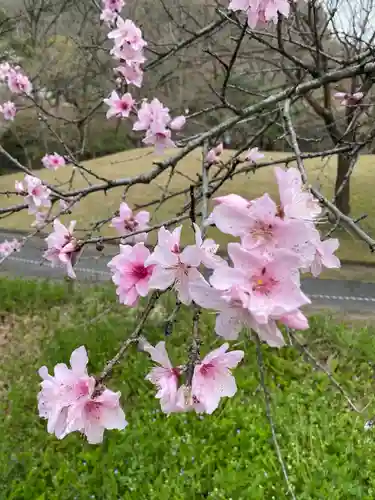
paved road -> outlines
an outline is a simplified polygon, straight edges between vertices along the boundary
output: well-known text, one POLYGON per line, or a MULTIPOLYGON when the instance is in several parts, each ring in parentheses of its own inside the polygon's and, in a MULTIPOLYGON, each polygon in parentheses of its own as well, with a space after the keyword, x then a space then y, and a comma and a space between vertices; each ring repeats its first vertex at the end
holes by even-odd
MULTIPOLYGON (((308 278, 302 280, 302 287, 305 293, 310 297, 314 304, 324 307, 328 307, 348 312, 361 313, 375 313, 375 284, 352 281, 336 280, 321 280, 308 278)), ((45 242, 39 238, 34 238, 23 247, 19 253, 12 254, 0 266, 0 271, 8 275, 55 279, 63 279, 65 275, 63 269, 53 268, 41 258, 42 253, 45 248, 45 242)), ((107 265, 108 261, 117 253, 117 246, 108 245, 101 254, 93 249, 86 249, 75 268, 78 280, 88 282, 109 281, 111 277, 107 265)), ((18 234, 0 231, 0 242, 6 239, 20 238, 18 234)))

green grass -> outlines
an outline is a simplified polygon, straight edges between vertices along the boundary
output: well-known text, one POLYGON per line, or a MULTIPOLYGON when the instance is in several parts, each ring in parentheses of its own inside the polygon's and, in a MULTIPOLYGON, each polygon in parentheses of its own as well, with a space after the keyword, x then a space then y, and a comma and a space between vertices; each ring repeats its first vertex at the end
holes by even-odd
MULTIPOLYGON (((351 181, 352 191, 352 215, 357 218, 365 213, 369 216, 360 225, 375 236, 375 199, 373 195, 374 175, 374 155, 363 155, 354 170, 351 181)), ((133 176, 150 170, 155 157, 148 148, 123 152, 84 163, 88 168, 106 178, 112 179, 133 176)), ((74 216, 78 221, 78 227, 89 228, 90 224, 110 216, 119 206, 124 188, 116 188, 104 193, 97 193, 87 196, 74 210, 74 216)), ((266 192, 277 198, 277 189, 272 168, 265 168, 253 174, 239 175, 226 184, 220 194, 236 193, 249 198, 254 198, 266 192)), ((311 184, 319 181, 324 194, 330 198, 332 197, 336 168, 336 157, 327 160, 315 159, 305 161, 311 184)), ((145 203, 161 197, 161 189, 165 184, 169 175, 169 170, 150 185, 136 185, 130 188, 127 194, 127 200, 132 206, 145 203)), ((342 243, 339 252, 340 258, 375 263, 375 256, 369 252, 367 246, 342 230, 339 234, 342 243)), ((156 223, 174 217, 183 206, 187 198, 179 196, 163 204, 153 216, 153 222, 156 223)), ((201 150, 196 150, 183 159, 178 166, 178 170, 193 179, 200 172, 201 150)), ((22 229, 29 229, 34 218, 23 211, 0 221, 2 227, 22 229)), ((71 168, 69 167, 56 173, 43 169, 36 173, 43 179, 54 184, 62 184, 67 182, 71 174, 71 168)), ((14 190, 14 182, 24 176, 18 173, 1 177, 2 190, 14 190)), ((186 178, 178 174, 173 177, 170 187, 170 192, 176 192, 187 186, 189 182, 186 178)), ((284 153, 270 152, 265 154, 265 160, 277 160, 289 155, 284 153)), ((73 185, 77 188, 87 185, 85 181, 77 172, 73 185)), ((214 231, 213 235, 222 245, 229 241, 225 235, 214 231)), ((103 235, 115 235, 115 231, 107 226, 103 228, 103 235)), ((20 201, 16 196, 7 198, 9 206, 20 201)), ((172 155, 174 151, 168 151, 165 157, 172 155)), ((223 156, 229 156, 227 150, 223 156)), ((156 241, 153 235, 150 241, 156 241)))
MULTIPOLYGON (((265 414, 263 397, 259 387, 255 349, 253 343, 244 343, 246 361, 235 371, 239 390, 233 399, 225 400, 213 415, 200 418, 193 414, 172 415, 168 419, 160 413, 154 390, 143 378, 152 365, 146 355, 132 350, 109 384, 112 389, 120 390, 129 425, 124 432, 112 431, 107 433, 103 446, 89 446, 77 433, 59 441, 45 432, 45 421, 39 420, 36 410, 36 396, 39 381, 36 371, 44 363, 51 369, 56 362, 67 361, 73 349, 84 343, 89 351, 91 371, 98 372, 136 323, 135 312, 117 305, 112 287, 89 288, 0 278, 0 349, 2 362, 0 366, 0 498, 9 500, 132 499, 158 500, 213 499, 218 500, 287 499, 284 482, 272 443, 270 429, 265 414)), ((343 396, 332 387, 326 375, 313 369, 294 348, 288 347, 279 351, 264 347, 263 351, 278 438, 298 500, 319 499, 342 500, 350 499, 373 500, 375 496, 375 442, 373 433, 362 431, 366 416, 351 413, 343 396)), ((311 330, 304 335, 315 355, 333 371, 335 376, 360 407, 372 401, 375 354, 375 328, 360 326, 351 327, 332 323, 326 316, 311 320, 311 330)), ((184 342, 190 331, 191 312, 183 310, 168 342, 174 362, 184 362, 184 342)), ((163 314, 170 305, 167 300, 147 324, 144 332, 152 343, 163 338, 163 314)), ((205 350, 218 344, 213 333, 213 315, 202 316, 202 329, 208 342, 205 350)), ((365 413, 371 416, 375 409, 373 402, 365 413)))

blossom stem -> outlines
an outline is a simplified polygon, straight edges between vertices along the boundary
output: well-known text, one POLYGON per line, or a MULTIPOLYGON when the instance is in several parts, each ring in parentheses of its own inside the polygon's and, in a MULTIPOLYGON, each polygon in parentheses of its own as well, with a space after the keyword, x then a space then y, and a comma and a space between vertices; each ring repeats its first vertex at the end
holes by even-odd
POLYGON ((103 370, 99 376, 96 380, 97 386, 101 385, 105 378, 110 375, 115 365, 118 364, 124 355, 128 347, 132 344, 138 341, 142 331, 144 325, 149 315, 155 306, 155 305, 161 294, 160 292, 156 291, 151 295, 145 310, 144 310, 137 326, 131 335, 122 343, 120 348, 116 355, 106 364, 103 370))

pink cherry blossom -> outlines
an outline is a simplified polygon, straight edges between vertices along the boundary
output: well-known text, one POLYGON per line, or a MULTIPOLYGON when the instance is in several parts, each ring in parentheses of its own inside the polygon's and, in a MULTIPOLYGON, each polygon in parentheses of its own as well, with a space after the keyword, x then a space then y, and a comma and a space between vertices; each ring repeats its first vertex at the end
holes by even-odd
POLYGON ((170 122, 169 126, 171 130, 173 130, 178 131, 182 129, 186 123, 186 119, 185 116, 181 115, 176 117, 170 122))
POLYGON ((213 309, 218 312, 216 319, 215 332, 220 336, 227 340, 236 340, 243 328, 255 331, 261 341, 265 342, 272 347, 282 347, 285 343, 283 336, 278 328, 274 319, 270 319, 267 324, 259 324, 255 319, 246 306, 243 299, 247 297, 246 293, 242 292, 235 286, 231 287, 224 291, 216 289, 210 286, 202 276, 197 279, 192 281, 189 285, 190 293, 193 300, 202 307, 209 309, 213 309))
POLYGON ((220 158, 219 158, 223 151, 223 144, 219 143, 217 146, 209 150, 206 156, 206 161, 209 165, 214 164, 216 164, 220 162, 220 158))
POLYGON ((321 208, 318 201, 305 189, 304 189, 300 173, 296 168, 289 168, 285 170, 276 166, 275 171, 276 178, 278 185, 281 204, 280 208, 281 214, 284 217, 308 220, 314 220, 321 212, 321 208))
POLYGON ((196 407, 197 412, 203 411, 211 415, 217 408, 222 397, 233 397, 237 390, 236 382, 230 370, 235 368, 244 357, 244 352, 239 350, 228 352, 229 344, 225 343, 219 348, 206 355, 200 363, 195 366, 192 382, 191 393, 193 402, 200 406, 196 407))
POLYGON ((0 64, 0 80, 1 82, 5 82, 11 70, 11 67, 9 63, 7 62, 5 62, 0 64))
POLYGON ((143 78, 143 71, 141 68, 139 63, 130 61, 123 64, 115 68, 115 71, 121 75, 125 80, 127 84, 131 84, 135 86, 140 88, 142 86, 143 78))
POLYGON ((133 126, 133 130, 137 131, 146 130, 150 129, 155 122, 158 126, 166 128, 169 123, 170 123, 171 119, 169 112, 169 108, 163 106, 163 104, 155 97, 150 103, 143 101, 141 106, 138 112, 138 119, 133 126))
POLYGON ((270 21, 277 22, 277 16, 278 12, 288 18, 290 8, 288 0, 231 0, 228 9, 235 11, 242 11, 246 13, 248 17, 248 23, 251 29, 253 28, 260 22, 264 23, 270 21))
POLYGON ((104 103, 108 105, 109 108, 106 114, 107 119, 115 116, 124 118, 129 116, 132 110, 135 103, 130 93, 126 93, 121 98, 116 91, 112 91, 110 98, 104 99, 104 103))
POLYGON ((128 424, 125 418, 125 414, 120 405, 120 392, 114 392, 106 388, 97 395, 94 387, 90 386, 87 394, 68 407, 66 420, 67 422, 65 430, 61 437, 62 438, 71 432, 78 431, 85 435, 89 444, 97 444, 102 442, 105 429, 112 430, 114 429, 123 430, 128 424))
POLYGON ((219 248, 219 245, 215 243, 215 241, 211 239, 205 239, 203 242, 201 231, 199 227, 194 222, 195 240, 195 245, 188 245, 184 250, 184 258, 192 262, 198 262, 202 264, 209 269, 213 269, 219 266, 227 265, 226 261, 216 254, 219 248))
POLYGON ((229 243, 228 248, 228 253, 235 267, 220 267, 216 269, 210 278, 210 282, 216 289, 224 291, 234 286, 238 287, 243 302, 258 323, 267 324, 270 320, 284 315, 294 311, 303 305, 311 302, 300 289, 299 276, 298 270, 300 263, 299 257, 290 251, 282 249, 273 250, 272 258, 254 251, 247 251, 237 243, 229 243))
POLYGON ((123 410, 119 406, 120 393, 115 393, 105 388, 97 390, 95 378, 88 375, 87 370, 88 357, 85 349, 83 345, 72 353, 70 360, 71 369, 64 364, 55 365, 54 376, 49 375, 47 368, 43 366, 38 372, 42 378, 41 390, 38 396, 38 407, 40 416, 48 420, 47 429, 49 433, 54 433, 59 440, 71 432, 79 431, 85 434, 89 443, 96 444, 103 440, 104 429, 124 429, 127 424, 123 410))
POLYGON ((57 170, 61 167, 65 166, 66 165, 66 161, 64 157, 55 152, 56 153, 50 154, 46 154, 41 160, 44 167, 48 169, 56 171, 57 170))
POLYGON ((1 243, 0 244, 0 258, 7 257, 11 254, 16 251, 20 251, 21 247, 21 243, 16 239, 14 239, 11 241, 6 240, 1 243))
POLYGON ((47 432, 55 434, 60 440, 64 435, 67 423, 67 413, 68 407, 76 401, 88 394, 89 390, 89 386, 95 387, 95 379, 88 375, 86 366, 88 362, 86 350, 83 345, 74 351, 70 358, 71 369, 62 363, 57 364, 54 369, 54 376, 49 375, 47 367, 44 366, 39 369, 39 374, 43 380, 41 383, 41 390, 38 395, 39 416, 48 420, 47 432))
POLYGON ((117 18, 118 14, 116 11, 109 9, 103 9, 100 15, 100 20, 104 22, 109 26, 112 27, 112 26, 115 22, 117 18))
POLYGON ((258 147, 257 147, 250 149, 246 154, 246 160, 251 161, 249 162, 256 163, 257 161, 258 160, 264 158, 264 154, 260 152, 258 147))
POLYGON ((103 8, 103 9, 107 9, 112 11, 115 12, 121 12, 121 11, 125 5, 125 1, 123 0, 102 0, 103 8))
POLYGON ((0 111, 3 115, 5 120, 9 121, 13 121, 16 115, 16 107, 14 103, 10 101, 7 101, 0 105, 0 111))
POLYGON ((280 318, 280 322, 286 326, 293 329, 298 330, 304 330, 308 329, 309 326, 307 318, 305 317, 301 311, 297 310, 296 311, 283 316, 280 318))
POLYGON ((200 257, 185 250, 181 251, 180 246, 180 238, 182 226, 178 226, 172 233, 163 227, 159 230, 158 237, 158 243, 150 257, 146 261, 146 265, 154 264, 156 266, 150 280, 150 288, 164 290, 171 286, 177 291, 178 297, 183 304, 188 305, 192 302, 189 290, 189 283, 195 279, 201 274, 196 269, 200 264, 200 257))
POLYGON ((360 92, 353 93, 353 94, 342 92, 338 92, 334 94, 334 97, 341 100, 341 105, 344 106, 354 106, 358 104, 363 98, 364 97, 364 93, 360 92))
POLYGON ((20 194, 25 195, 25 203, 27 203, 29 208, 28 211, 29 214, 35 214, 41 207, 45 207, 49 208, 51 205, 50 196, 51 190, 46 186, 42 182, 39 178, 26 174, 24 178, 24 182, 16 181, 15 186, 16 191, 20 194))
POLYGON ((116 255, 108 264, 114 274, 112 280, 117 286, 116 292, 119 297, 120 303, 133 307, 137 304, 140 296, 145 297, 149 292, 149 283, 155 266, 151 265, 145 267, 145 262, 150 255, 150 251, 145 247, 144 243, 137 243, 134 247, 127 245, 120 245, 120 254, 116 255))
POLYGON ((147 233, 141 233, 134 236, 129 236, 131 233, 148 229, 148 225, 150 217, 149 211, 141 211, 135 214, 133 212, 129 206, 124 201, 120 205, 119 216, 113 218, 111 224, 124 239, 125 243, 132 243, 145 242, 147 239, 147 233))
POLYGON ((161 366, 158 366, 153 368, 145 378, 157 387, 158 391, 155 397, 160 399, 161 408, 164 413, 169 413, 177 411, 176 404, 177 391, 180 374, 181 373, 179 368, 174 368, 168 356, 164 341, 160 342, 154 347, 146 341, 140 343, 141 350, 142 349, 150 354, 152 360, 161 366))
POLYGON ((43 254, 44 258, 51 262, 54 267, 62 263, 66 268, 69 277, 75 280, 76 276, 73 267, 75 264, 81 251, 76 239, 73 235, 73 233, 76 221, 71 221, 68 229, 56 218, 53 223, 54 227, 54 231, 45 239, 48 245, 48 249, 43 254))
POLYGON ((322 271, 323 267, 330 268, 340 268, 341 264, 339 258, 333 254, 339 248, 339 240, 330 238, 324 241, 320 241, 320 238, 316 243, 316 251, 313 262, 311 263, 310 270, 311 274, 315 277, 319 276, 322 271))
POLYGON ((115 58, 124 60, 129 62, 131 61, 141 63, 145 61, 143 54, 143 48, 148 44, 143 40, 141 31, 130 19, 123 20, 119 15, 116 20, 117 28, 108 34, 108 38, 114 40, 114 47, 111 51, 111 53, 115 58))
POLYGON ((163 124, 159 124, 158 122, 154 122, 147 131, 145 137, 142 142, 147 145, 151 145, 155 146, 155 154, 162 154, 165 149, 175 147, 175 143, 171 139, 171 132, 169 129, 165 128, 163 124))
POLYGON ((12 68, 8 74, 7 81, 10 91, 16 94, 23 94, 30 95, 32 91, 32 85, 30 81, 27 76, 12 68))

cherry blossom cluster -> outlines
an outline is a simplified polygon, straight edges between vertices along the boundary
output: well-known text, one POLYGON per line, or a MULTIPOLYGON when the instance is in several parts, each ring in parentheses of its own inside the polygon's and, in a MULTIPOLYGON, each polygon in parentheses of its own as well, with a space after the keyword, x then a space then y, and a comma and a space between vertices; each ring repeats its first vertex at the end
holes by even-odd
POLYGON ((246 13, 249 27, 254 28, 259 23, 265 23, 270 21, 277 22, 279 13, 288 18, 290 9, 289 0, 231 0, 229 4, 229 10, 238 11, 242 11, 246 13))
POLYGON ((226 343, 209 353, 198 363, 194 367, 191 386, 184 384, 182 378, 187 369, 183 366, 173 367, 166 350, 164 341, 160 342, 154 347, 146 341, 140 344, 142 349, 150 354, 152 360, 159 365, 153 368, 145 378, 158 388, 156 396, 160 401, 162 411, 167 414, 184 412, 193 410, 199 413, 212 414, 217 408, 222 397, 233 397, 237 390, 236 382, 231 372, 240 363, 244 356, 244 352, 240 350, 227 352, 230 344, 226 343))
MULTIPOLYGON (((31 95, 33 87, 28 77, 24 74, 19 66, 11 66, 8 62, 0 63, 0 82, 7 85, 8 88, 11 93, 17 95, 24 95, 28 96, 31 95)), ((14 102, 9 100, 0 105, 0 111, 6 121, 13 121, 16 115, 17 110, 14 102)))
MULTIPOLYGON (((172 119, 167 108, 156 97, 149 102, 144 99, 138 105, 129 92, 121 95, 115 89, 108 98, 104 98, 104 103, 109 107, 106 115, 108 119, 113 117, 122 118, 127 118, 133 115, 138 117, 133 126, 133 131, 145 131, 145 136, 142 142, 146 145, 153 145, 157 154, 162 153, 165 148, 176 146, 171 138, 173 130, 181 130, 185 123, 185 116, 179 116, 172 119)), ((113 40, 114 45, 110 52, 115 59, 120 61, 120 65, 115 70, 120 78, 120 82, 124 79, 127 84, 141 87, 143 79, 143 71, 140 66, 146 61, 143 51, 148 43, 143 39, 141 30, 129 19, 124 20, 119 13, 125 2, 105 0, 101 19, 110 19, 110 24, 117 27, 108 33, 108 38, 113 40)))
MULTIPOLYGON (((110 223, 120 236, 119 252, 108 264, 120 303, 135 308, 141 299, 154 291, 172 291, 180 304, 216 311, 215 331, 217 336, 229 341, 237 340, 242 330, 251 331, 271 347, 283 347, 284 341, 281 325, 302 331, 308 328, 308 321, 300 309, 311 302, 301 289, 300 276, 303 271, 318 276, 323 268, 339 268, 340 262, 334 253, 338 247, 338 239, 322 239, 315 224, 322 211, 319 203, 304 186, 298 169, 274 168, 279 191, 279 201, 275 202, 267 193, 253 200, 232 194, 214 199, 213 211, 203 223, 237 239, 226 246, 229 261, 218 255, 219 247, 213 239, 203 237, 201 228, 193 222, 194 243, 183 247, 181 243, 182 225, 170 230, 165 227, 160 228, 154 249, 146 246, 150 220, 149 211, 135 212, 124 201, 110 223)), ((102 384, 105 374, 99 380, 87 373, 87 351, 82 345, 71 354, 70 369, 64 364, 55 365, 53 377, 44 366, 38 371, 43 380, 38 398, 39 415, 48 420, 47 430, 60 439, 75 430, 85 434, 89 443, 101 443, 105 429, 124 429, 127 423, 119 402, 120 393, 114 393, 102 384)), ((156 387, 162 411, 167 414, 189 411, 211 414, 218 408, 221 398, 234 396, 238 388, 231 371, 243 360, 244 351, 230 351, 228 342, 201 358, 199 349, 192 350, 187 363, 174 365, 171 361, 164 340, 153 346, 144 338, 136 337, 142 351, 148 353, 155 365, 145 378, 156 387)), ((173 130, 179 130, 186 124, 183 115, 172 119, 168 109, 156 98, 137 103, 129 92, 121 95, 114 91, 104 102, 108 105, 107 118, 137 116, 132 130, 145 132, 144 144, 154 145, 157 152, 174 145, 171 136, 173 130)), ((117 71, 130 84, 140 87, 142 83, 145 43, 141 30, 131 21, 121 19, 120 12, 125 4, 124 0, 103 0, 102 19, 113 29, 107 36, 115 43, 111 53, 121 63, 117 71)), ((84 245, 74 234, 75 221, 71 221, 68 228, 55 218, 54 230, 46 239, 48 247, 43 256, 54 266, 63 265, 71 278, 76 278, 74 268, 84 245)), ((231 0, 229 9, 246 11, 251 28, 261 21, 277 20, 278 13, 288 16, 290 3, 286 0, 231 0)), ((16 191, 23 195, 31 213, 43 220, 44 214, 39 211, 39 207, 50 207, 50 190, 37 178, 26 175, 24 182, 16 182, 16 191)), ((56 153, 44 156, 42 162, 45 167, 54 170, 66 164, 65 158, 56 153)), ((220 164, 223 147, 221 143, 207 151, 206 165, 220 164)), ((246 160, 254 164, 263 156, 256 147, 246 152, 246 160)))
POLYGON ((98 386, 94 377, 88 375, 87 368, 88 359, 85 347, 81 346, 72 353, 70 360, 71 369, 61 362, 54 367, 54 375, 49 375, 47 367, 43 366, 39 370, 39 374, 43 380, 41 384, 41 390, 38 395, 38 403, 39 415, 43 418, 48 420, 47 429, 49 433, 54 434, 60 440, 70 433, 78 431, 85 435, 89 443, 93 444, 100 443, 103 439, 104 429, 124 429, 127 424, 124 413, 119 404, 120 392, 116 393, 102 386, 98 386))
POLYGON ((39 212, 42 207, 51 208, 51 202, 50 197, 51 191, 48 187, 44 185, 40 179, 29 174, 25 174, 24 181, 15 181, 15 189, 18 194, 24 197, 25 202, 28 206, 28 214, 35 214, 39 212))

